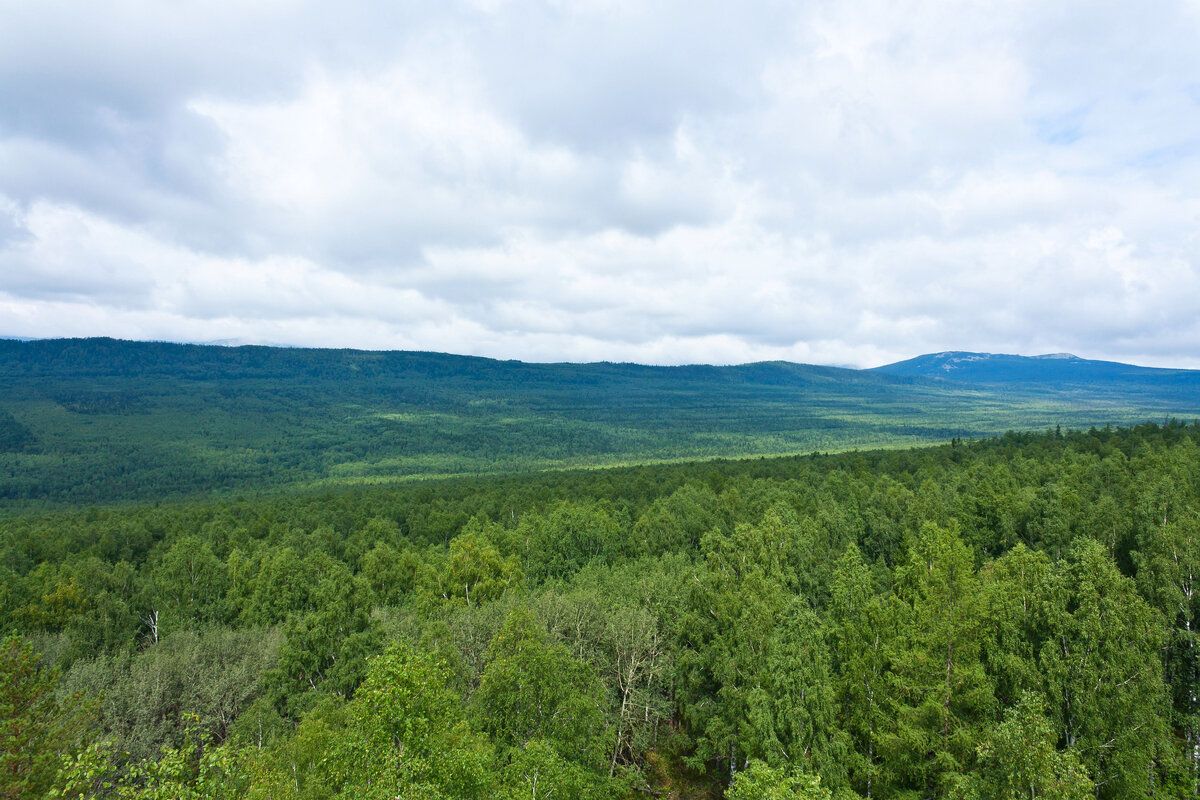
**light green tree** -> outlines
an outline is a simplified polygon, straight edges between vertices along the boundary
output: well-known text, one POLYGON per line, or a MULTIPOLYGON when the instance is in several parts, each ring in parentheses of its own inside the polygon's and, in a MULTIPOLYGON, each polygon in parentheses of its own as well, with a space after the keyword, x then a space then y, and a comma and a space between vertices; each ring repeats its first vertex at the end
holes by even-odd
POLYGON ((472 701, 479 723, 501 746, 522 747, 537 738, 548 742, 565 758, 598 770, 606 767, 607 741, 603 712, 605 700, 603 685, 591 666, 574 659, 562 645, 551 641, 527 609, 518 607, 511 613, 489 648, 486 665, 472 701))
POLYGON ((725 794, 726 800, 832 800, 833 796, 829 790, 821 786, 819 777, 783 767, 772 767, 757 759, 752 759, 745 769, 736 774, 725 794))
POLYGON ((788 597, 784 583, 791 542, 780 527, 739 524, 730 535, 715 530, 701 540, 706 564, 694 581, 685 623, 680 626, 683 642, 677 657, 681 711, 696 740, 692 763, 700 768, 711 762, 723 762, 731 775, 752 756, 765 757, 753 728, 770 729, 773 723, 761 717, 750 723, 752 707, 765 712, 763 683, 769 642, 788 597))
POLYGON ((491 778, 491 750, 486 740, 469 728, 458 696, 450 687, 448 670, 399 642, 371 661, 366 678, 345 710, 346 728, 327 756, 334 785, 341 785, 341 797, 386 800, 398 797, 462 799, 488 797, 496 788, 491 778))
POLYGON ((1073 752, 1056 750, 1053 727, 1046 717, 1044 700, 1038 695, 1026 692, 1017 704, 1006 712, 1004 719, 978 748, 980 766, 974 781, 976 795, 991 800, 1088 800, 1094 793, 1093 783, 1073 752))
POLYGON ((486 536, 478 532, 464 532, 450 541, 449 555, 443 567, 437 574, 437 592, 445 600, 464 603, 470 605, 489 601, 501 596, 506 592, 519 589, 524 581, 518 560, 515 556, 504 557, 486 536))

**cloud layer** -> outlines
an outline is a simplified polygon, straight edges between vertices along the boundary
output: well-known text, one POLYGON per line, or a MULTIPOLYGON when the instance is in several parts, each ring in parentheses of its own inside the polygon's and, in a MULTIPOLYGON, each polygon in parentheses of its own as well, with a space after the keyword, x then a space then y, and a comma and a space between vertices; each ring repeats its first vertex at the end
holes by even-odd
POLYGON ((24 3, 0 2, 0 336, 98 335, 195 341, 235 339, 308 345, 437 350, 531 360, 628 360, 659 363, 789 360, 868 366, 929 351, 1071 352, 1142 363, 1200 368, 1200 3, 1168 0, 1149 7, 1115 3, 763 2, 749 10, 716 3, 535 2, 328 3, 24 3))

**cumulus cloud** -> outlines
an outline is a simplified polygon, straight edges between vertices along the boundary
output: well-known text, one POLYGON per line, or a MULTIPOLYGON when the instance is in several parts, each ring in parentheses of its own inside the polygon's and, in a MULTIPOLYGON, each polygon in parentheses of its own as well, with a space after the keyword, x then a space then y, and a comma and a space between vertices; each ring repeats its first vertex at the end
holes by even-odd
POLYGON ((1062 351, 1144 363, 1200 367, 1200 197, 1200 7, 1180 0, 1143 8, 1114 3, 966 2, 763 3, 733 12, 727 4, 587 2, 273 3, 7 3, 0 4, 0 335, 101 335, 198 341, 237 339, 310 345, 438 350, 534 360, 626 360, 665 363, 782 359, 867 366, 935 350, 1062 351))

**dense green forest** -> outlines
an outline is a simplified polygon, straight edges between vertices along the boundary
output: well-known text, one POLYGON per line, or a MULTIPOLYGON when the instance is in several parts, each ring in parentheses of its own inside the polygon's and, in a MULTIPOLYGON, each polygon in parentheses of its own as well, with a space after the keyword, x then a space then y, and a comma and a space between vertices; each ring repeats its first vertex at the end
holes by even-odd
POLYGON ((629 364, 532 364, 429 353, 209 346, 81 339, 0 342, 0 502, 8 509, 188 498, 204 494, 321 487, 475 474, 907 446, 1051 427, 1079 428, 1193 416, 1200 391, 1200 372, 1145 369, 1078 360, 1078 377, 1061 374, 1068 362, 1025 359, 966 381, 776 362, 727 367, 652 367, 629 364), (1056 368, 1054 382, 1044 381, 1046 363, 1056 368))
POLYGON ((0 609, 11 632, 0 651, 0 797, 113 798, 922 798, 1139 798, 1196 796, 1200 785, 1200 709, 1195 627, 1200 595, 1200 423, 1007 435, 928 448, 657 465, 321 489, 286 494, 10 514, 0 522, 0 609))

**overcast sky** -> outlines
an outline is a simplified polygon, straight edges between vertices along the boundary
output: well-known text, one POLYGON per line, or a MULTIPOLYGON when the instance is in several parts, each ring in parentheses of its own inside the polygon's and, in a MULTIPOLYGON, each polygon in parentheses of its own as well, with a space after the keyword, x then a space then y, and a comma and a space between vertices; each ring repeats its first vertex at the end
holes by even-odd
POLYGON ((733 363, 769 359, 866 366, 948 349, 1034 354, 1059 351, 1153 365, 1200 367, 1200 0, 1050 2, 652 2, 300 2, 0 0, 0 336, 81 336, 432 350, 531 360, 733 363))

